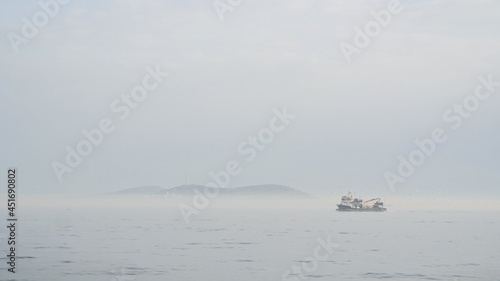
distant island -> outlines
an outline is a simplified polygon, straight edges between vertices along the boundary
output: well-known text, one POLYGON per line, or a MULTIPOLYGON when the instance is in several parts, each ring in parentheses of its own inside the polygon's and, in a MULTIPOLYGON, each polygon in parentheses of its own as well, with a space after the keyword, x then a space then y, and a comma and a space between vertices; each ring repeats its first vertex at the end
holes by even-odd
MULTIPOLYGON (((219 188, 219 193, 218 197, 231 198, 253 198, 257 199, 264 198, 277 199, 275 198, 298 199, 314 199, 315 197, 299 190, 288 186, 272 184, 266 184, 262 185, 257 185, 228 188, 219 188)), ((121 196, 145 196, 173 198, 192 197, 198 192, 203 192, 206 187, 201 185, 182 185, 171 188, 165 188, 158 186, 145 186, 135 187, 113 192, 99 195, 100 196, 110 197, 121 196)))

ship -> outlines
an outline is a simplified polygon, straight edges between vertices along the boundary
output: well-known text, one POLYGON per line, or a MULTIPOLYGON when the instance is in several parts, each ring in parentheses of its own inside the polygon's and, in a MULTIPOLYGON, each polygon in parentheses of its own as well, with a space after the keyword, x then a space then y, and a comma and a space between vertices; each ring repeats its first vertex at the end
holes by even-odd
POLYGON ((353 194, 350 191, 347 196, 342 196, 340 204, 336 204, 338 208, 337 211, 366 212, 383 212, 387 210, 384 207, 383 203, 380 198, 375 198, 365 201, 359 198, 355 198, 353 194))

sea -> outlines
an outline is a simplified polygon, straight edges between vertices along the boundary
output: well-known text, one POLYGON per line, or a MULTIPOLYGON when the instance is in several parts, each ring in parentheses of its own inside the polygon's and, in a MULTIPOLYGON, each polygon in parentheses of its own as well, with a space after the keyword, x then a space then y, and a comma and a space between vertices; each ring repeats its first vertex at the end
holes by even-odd
MULTIPOLYGON (((185 281, 211 280, 220 281, 343 280, 500 280, 500 212, 495 210, 464 210, 394 209, 379 213, 336 212, 334 207, 281 206, 277 207, 253 205, 220 207, 208 206, 186 221, 176 206, 150 205, 94 205, 90 203, 59 206, 21 206, 16 232, 16 273, 7 272, 8 264, 7 228, 3 226, 1 232, 0 280, 101 281, 155 281, 166 280, 185 281)), ((6 216, 2 213, 2 224, 6 224, 6 216)))

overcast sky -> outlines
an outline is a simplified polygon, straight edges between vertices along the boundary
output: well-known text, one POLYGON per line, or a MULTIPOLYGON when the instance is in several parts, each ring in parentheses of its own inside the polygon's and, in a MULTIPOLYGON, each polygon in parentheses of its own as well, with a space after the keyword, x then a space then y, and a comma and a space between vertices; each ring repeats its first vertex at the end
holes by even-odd
POLYGON ((481 76, 500 81, 500 1, 401 1, 402 12, 392 15, 391 21, 348 63, 339 46, 343 43, 354 45, 355 27, 363 29, 373 18, 371 13, 386 9, 388 1, 306 1, 302 0, 270 1, 245 0, 219 17, 211 1, 152 0, 144 1, 73 1, 59 7, 59 11, 26 42, 13 47, 9 34, 22 36, 23 16, 32 21, 33 15, 42 10, 37 1, 0 1, 0 20, 0 81, 2 98, 0 103, 1 167, 18 167, 20 188, 28 194, 86 194, 112 191, 142 185, 178 186, 187 183, 204 184, 210 181, 209 173, 223 170, 231 159, 240 164, 241 173, 231 177, 231 186, 271 183, 288 185, 316 195, 331 195, 349 190, 372 195, 392 193, 384 175, 388 170, 397 173, 399 155, 406 157, 416 149, 415 140, 429 138, 434 128, 442 128, 448 137, 405 182, 396 184, 394 194, 430 196, 463 196, 469 194, 499 197, 500 139, 500 87, 454 130, 451 123, 443 120, 443 113, 473 94, 481 76), (55 161, 65 165, 66 145, 75 148, 84 137, 81 131, 97 128, 103 118, 109 118, 115 127, 91 153, 59 181, 52 165, 55 161), (141 84, 149 66, 170 74, 125 118, 111 109, 112 102, 141 84), (238 151, 238 145, 268 126, 275 112, 284 108, 296 117, 250 161, 238 151))

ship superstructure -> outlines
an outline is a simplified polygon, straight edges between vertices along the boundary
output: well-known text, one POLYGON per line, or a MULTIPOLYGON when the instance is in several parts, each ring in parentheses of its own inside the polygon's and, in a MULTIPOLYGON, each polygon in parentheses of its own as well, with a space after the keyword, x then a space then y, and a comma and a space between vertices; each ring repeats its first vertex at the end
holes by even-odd
POLYGON ((337 204, 337 211, 356 211, 361 212, 363 211, 382 212, 387 210, 383 207, 383 203, 380 198, 375 198, 365 201, 359 198, 354 197, 354 196, 350 191, 347 196, 342 196, 340 204, 337 204), (374 203, 367 204, 372 201, 374 203))

